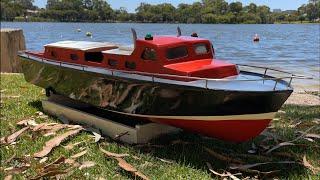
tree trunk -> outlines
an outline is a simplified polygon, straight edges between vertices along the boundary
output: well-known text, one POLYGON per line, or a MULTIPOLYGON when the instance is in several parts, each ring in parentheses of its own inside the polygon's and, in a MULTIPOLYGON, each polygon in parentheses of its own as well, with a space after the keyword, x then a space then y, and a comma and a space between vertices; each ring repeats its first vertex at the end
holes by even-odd
POLYGON ((26 49, 25 40, 22 29, 10 29, 4 28, 6 29, 1 29, 1 48, 0 52, 1 56, 1 65, 0 63, 1 68, 1 72, 5 72, 14 73, 21 72, 21 68, 20 61, 17 55, 18 51, 26 49))

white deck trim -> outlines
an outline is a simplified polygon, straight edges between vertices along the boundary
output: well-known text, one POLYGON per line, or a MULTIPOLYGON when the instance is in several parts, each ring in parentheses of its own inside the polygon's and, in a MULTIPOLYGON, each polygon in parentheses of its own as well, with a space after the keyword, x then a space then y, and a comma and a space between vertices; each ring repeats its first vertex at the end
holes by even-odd
POLYGON ((255 114, 234 115, 216 116, 167 116, 153 115, 149 115, 135 114, 122 112, 110 110, 106 110, 111 112, 129 116, 139 117, 146 118, 165 119, 185 120, 189 120, 206 121, 220 121, 239 120, 245 120, 243 121, 250 120, 261 120, 272 119, 275 117, 276 113, 276 112, 265 113, 255 114))

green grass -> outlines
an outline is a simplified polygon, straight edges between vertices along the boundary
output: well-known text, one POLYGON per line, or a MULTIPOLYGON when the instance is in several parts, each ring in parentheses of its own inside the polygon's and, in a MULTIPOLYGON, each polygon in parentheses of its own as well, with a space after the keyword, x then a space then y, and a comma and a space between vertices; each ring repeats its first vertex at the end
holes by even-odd
MULTIPOLYGON (((206 179, 219 178, 209 172, 205 162, 210 162, 214 170, 221 173, 225 170, 234 173, 240 172, 228 169, 229 163, 218 159, 208 154, 203 147, 207 147, 223 155, 236 159, 241 160, 248 164, 269 161, 280 161, 287 160, 301 162, 304 154, 306 154, 308 160, 313 166, 320 167, 320 144, 319 139, 314 142, 310 142, 303 139, 295 142, 301 146, 289 146, 280 148, 273 152, 278 152, 290 154, 290 158, 285 156, 274 153, 266 155, 261 152, 256 156, 248 155, 247 151, 251 148, 251 143, 261 144, 264 136, 260 136, 251 141, 239 144, 229 143, 213 139, 204 138, 198 135, 184 132, 174 135, 170 135, 154 140, 152 144, 156 144, 160 146, 137 146, 117 143, 108 138, 101 140, 97 143, 95 143, 90 133, 83 132, 64 142, 56 148, 48 155, 49 159, 47 163, 56 159, 61 156, 69 157, 81 151, 79 147, 84 147, 89 151, 85 155, 79 158, 77 162, 89 161, 93 161, 97 164, 93 167, 81 170, 77 170, 68 178, 87 179, 96 179, 100 177, 107 179, 127 179, 134 178, 130 174, 119 168, 116 161, 105 157, 99 149, 100 146, 109 151, 119 153, 129 153, 131 156, 124 159, 133 165, 139 170, 152 179, 206 179), (62 146, 81 141, 86 141, 79 146, 69 151, 62 146), (163 162, 157 158, 169 159, 175 163, 163 162), (180 143, 170 143, 178 139, 180 143), (139 159, 132 157, 134 156, 139 157, 139 159)), ((35 116, 36 111, 42 111, 41 100, 45 99, 44 90, 25 82, 22 75, 16 74, 1 74, 1 137, 8 135, 20 129, 15 123, 26 117, 35 116)), ((297 130, 304 131, 310 127, 315 126, 310 132, 320 134, 319 124, 317 125, 313 120, 320 117, 320 106, 298 106, 286 105, 281 110, 286 112, 277 114, 279 120, 273 122, 269 131, 277 135, 282 141, 288 141, 297 137, 297 130), (299 122, 302 122, 294 128, 290 126, 299 122)), ((10 162, 5 162, 15 153, 17 158, 26 159, 31 162, 31 168, 26 171, 26 173, 14 175, 15 179, 22 179, 37 176, 37 171, 38 161, 27 156, 41 150, 44 143, 53 137, 43 137, 41 134, 25 132, 17 141, 16 145, 1 146, 1 161, 0 180, 6 176, 4 169, 15 165, 19 163, 19 159, 15 159, 10 162)), ((273 174, 268 177, 284 179, 318 179, 320 175, 315 175, 308 169, 298 164, 293 164, 287 165, 278 164, 274 165, 266 165, 253 168, 262 171, 281 170, 277 173, 273 174)), ((249 176, 253 177, 257 175, 260 178, 267 178, 266 176, 250 173, 241 172, 244 174, 237 177, 242 178, 249 176)), ((36 119, 37 123, 44 122, 59 122, 56 118, 50 117, 47 119, 36 119)), ((277 144, 271 140, 268 144, 273 145, 277 144)))

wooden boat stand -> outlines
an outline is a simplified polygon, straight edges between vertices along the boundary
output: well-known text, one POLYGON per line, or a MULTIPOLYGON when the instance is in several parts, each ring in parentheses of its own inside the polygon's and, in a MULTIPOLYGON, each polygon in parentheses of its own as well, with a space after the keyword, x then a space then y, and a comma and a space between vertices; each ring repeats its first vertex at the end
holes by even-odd
POLYGON ((103 134, 119 141, 131 144, 139 144, 148 143, 152 139, 165 134, 178 132, 180 129, 170 126, 155 123, 143 122, 137 122, 122 120, 118 120, 116 121, 109 118, 107 114, 100 113, 102 109, 95 108, 87 104, 81 103, 77 101, 64 97, 56 95, 51 95, 48 99, 42 101, 43 110, 48 114, 56 117, 63 122, 68 121, 72 122, 75 124, 81 124, 89 126, 99 130, 103 134))

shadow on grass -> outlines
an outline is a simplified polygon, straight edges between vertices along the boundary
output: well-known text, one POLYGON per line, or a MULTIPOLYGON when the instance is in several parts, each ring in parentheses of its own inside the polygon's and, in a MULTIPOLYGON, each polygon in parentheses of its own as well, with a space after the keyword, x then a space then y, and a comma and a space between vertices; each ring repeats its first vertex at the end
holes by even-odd
POLYGON ((35 101, 32 101, 27 104, 32 107, 37 109, 39 111, 43 111, 42 102, 39 100, 35 101))
MULTIPOLYGON (((298 141, 296 146, 288 146, 282 147, 268 154, 265 153, 267 150, 260 147, 266 137, 261 135, 250 141, 242 143, 234 143, 226 142, 215 139, 203 137, 202 136, 186 132, 159 137, 151 142, 155 145, 146 146, 138 149, 139 151, 152 154, 154 156, 159 158, 173 160, 179 164, 187 166, 190 165, 195 168, 204 170, 208 169, 206 162, 210 163, 215 171, 222 173, 226 170, 233 173, 242 173, 243 177, 259 175, 259 178, 295 178, 303 176, 307 176, 310 171, 303 167, 301 163, 304 155, 315 161, 320 158, 319 142, 309 142, 303 139, 298 141), (294 164, 269 164, 251 168, 262 172, 278 171, 270 174, 262 173, 255 173, 236 170, 232 170, 228 168, 234 164, 228 158, 248 164, 285 161, 294 161, 298 163, 294 164), (248 153, 248 150, 252 149, 252 143, 257 147, 257 153, 253 154, 248 153), (222 156, 221 157, 213 156, 204 149, 207 148, 222 156)), ((294 135, 292 139, 292 128, 291 130, 276 126, 272 129, 267 130, 279 136, 280 141, 276 143, 273 140, 268 143, 269 149, 281 142, 292 140, 299 136, 298 131, 304 131, 308 128, 315 125, 309 124, 312 120, 320 117, 320 110, 319 106, 308 106, 286 105, 282 109, 286 113, 278 115, 283 124, 292 125, 299 121, 303 122, 293 129, 294 135)))
MULTIPOLYGON (((230 143, 211 138, 204 137, 199 135, 183 131, 179 133, 166 135, 153 140, 150 145, 139 145, 135 146, 127 145, 126 146, 140 152, 151 155, 157 158, 174 161, 181 166, 186 166, 201 170, 208 171, 208 167, 206 166, 206 162, 210 163, 215 171, 222 173, 226 171, 233 173, 237 173, 241 172, 243 178, 248 176, 253 177, 258 175, 259 178, 287 178, 291 179, 310 175, 310 171, 305 168, 301 165, 302 158, 305 154, 311 159, 320 159, 319 142, 313 143, 302 140, 298 142, 300 146, 291 146, 283 147, 269 154, 265 154, 266 150, 260 146, 266 137, 261 135, 254 139, 243 143, 230 143), (235 163, 229 161, 231 160, 242 162, 241 164, 248 164, 285 161, 294 161, 298 163, 294 164, 269 164, 255 167, 250 170, 257 170, 261 172, 266 172, 275 171, 277 172, 268 174, 256 172, 247 172, 229 169, 235 163), (253 143, 258 148, 255 154, 247 153, 251 149, 253 143), (207 148, 222 156, 213 155, 207 152, 206 149, 207 148), (316 148, 313 146, 319 146, 316 148)), ((286 105, 282 109, 286 113, 280 113, 276 116, 281 119, 272 123, 274 127, 268 130, 280 137, 278 143, 273 140, 267 143, 270 148, 276 145, 280 142, 289 141, 298 136, 297 131, 304 131, 313 125, 309 123, 314 119, 320 117, 320 110, 319 106, 308 106, 286 105), (295 124, 300 121, 303 122, 293 129, 283 128, 283 125, 290 125, 295 124)), ((43 111, 41 101, 34 101, 27 104, 39 110, 43 111)))

